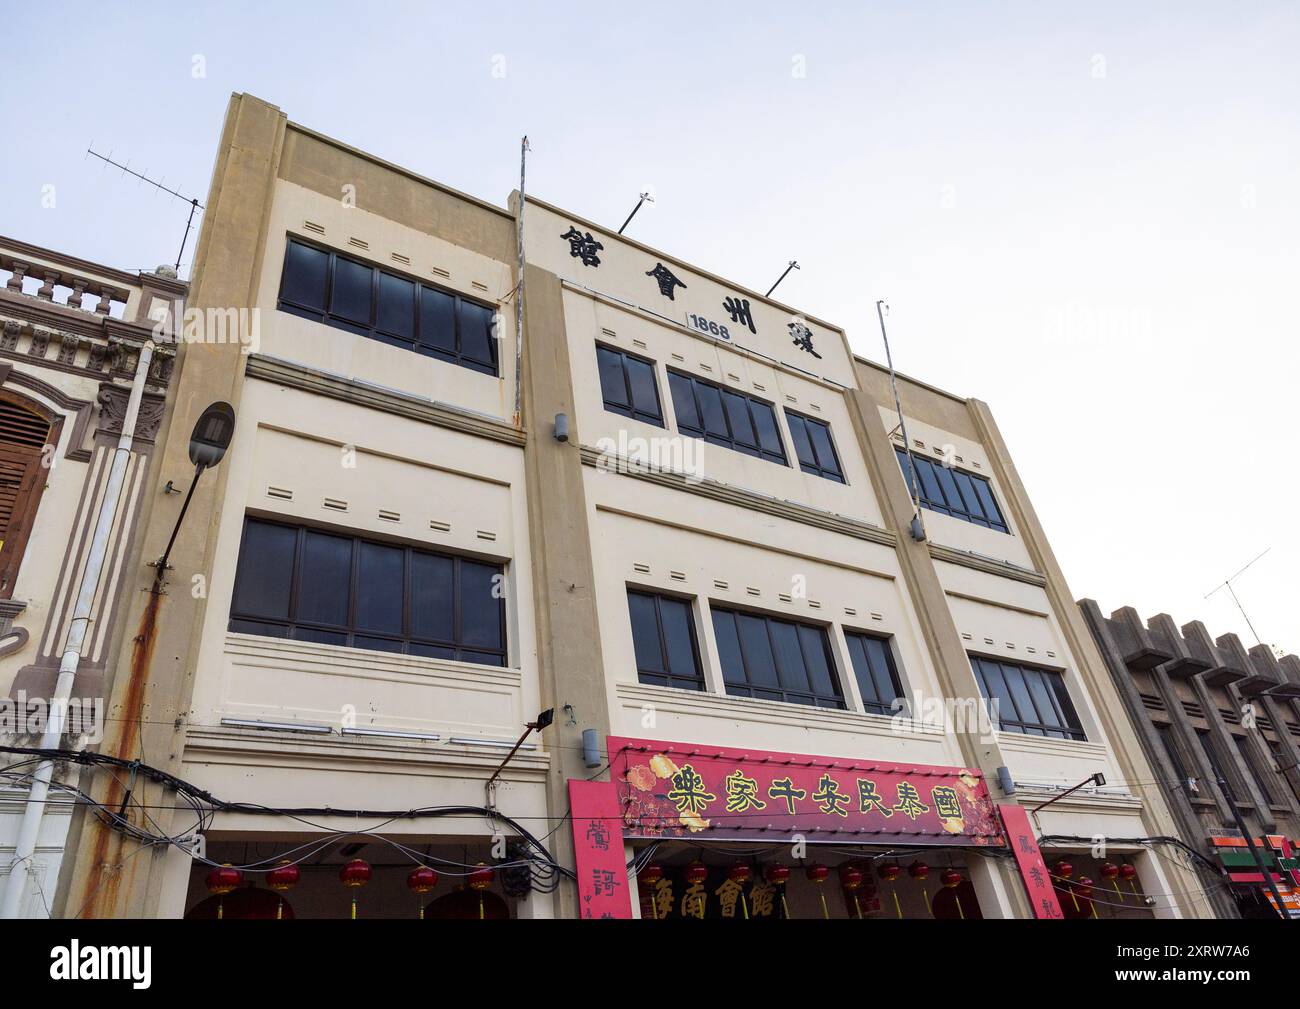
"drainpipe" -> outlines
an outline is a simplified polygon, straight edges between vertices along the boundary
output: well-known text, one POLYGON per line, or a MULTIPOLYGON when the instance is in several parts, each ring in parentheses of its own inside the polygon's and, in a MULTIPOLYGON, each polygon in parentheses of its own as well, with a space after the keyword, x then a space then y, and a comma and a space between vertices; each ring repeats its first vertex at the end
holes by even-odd
MULTIPOLYGON (((68 702, 90 627, 92 607, 104 569, 111 530, 120 503, 140 405, 155 346, 147 340, 141 348, 120 436, 110 468, 104 497, 99 511, 60 666, 54 694, 49 706, 49 717, 41 743, 41 749, 52 750, 61 748, 68 702)), ((18 918, 29 870, 28 865, 35 851, 54 766, 53 759, 41 761, 33 777, 0 907, 0 919, 18 918)))

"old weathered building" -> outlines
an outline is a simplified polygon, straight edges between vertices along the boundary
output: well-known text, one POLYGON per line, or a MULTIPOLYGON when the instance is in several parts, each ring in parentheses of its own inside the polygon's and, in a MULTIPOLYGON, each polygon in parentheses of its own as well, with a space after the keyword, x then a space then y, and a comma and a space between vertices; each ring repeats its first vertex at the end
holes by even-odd
POLYGON ((229 106, 188 302, 196 314, 247 312, 256 341, 184 343, 151 484, 147 533, 126 564, 129 626, 112 671, 104 761, 149 763, 128 794, 121 775, 88 768, 83 789, 167 843, 149 848, 79 810, 57 900, 65 914, 165 916, 293 914, 300 917, 492 914, 516 917, 735 914, 955 916, 1200 915, 1195 875, 1151 851, 1174 826, 987 406, 900 377, 901 418, 886 369, 851 353, 844 330, 555 207, 513 194, 507 211, 290 123, 278 109, 242 94, 229 106), (160 485, 188 483, 187 439, 197 414, 213 400, 232 403, 239 419, 227 459, 198 485, 161 590, 146 562, 160 554, 180 508, 160 485), (1128 866, 1123 894, 1103 892, 1110 864, 1128 866), (206 792, 201 818, 175 799, 206 792), (147 825, 133 802, 158 808, 147 825))

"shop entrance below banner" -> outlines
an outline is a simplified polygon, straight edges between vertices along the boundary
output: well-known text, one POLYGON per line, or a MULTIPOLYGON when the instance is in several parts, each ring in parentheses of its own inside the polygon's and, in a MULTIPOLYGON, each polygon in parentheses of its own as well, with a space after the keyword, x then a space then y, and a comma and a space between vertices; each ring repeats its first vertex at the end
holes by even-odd
POLYGON ((642 919, 730 919, 741 920, 820 919, 981 919, 983 915, 968 870, 969 853, 960 849, 931 848, 910 850, 865 847, 809 846, 803 859, 793 859, 790 845, 748 845, 667 841, 636 845, 632 870, 642 919))

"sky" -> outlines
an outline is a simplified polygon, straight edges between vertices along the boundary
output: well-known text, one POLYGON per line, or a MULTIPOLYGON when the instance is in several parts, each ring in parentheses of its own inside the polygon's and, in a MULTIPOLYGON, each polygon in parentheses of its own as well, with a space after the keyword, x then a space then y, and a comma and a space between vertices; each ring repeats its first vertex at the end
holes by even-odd
POLYGON ((753 289, 766 290, 792 258, 800 263, 778 290, 787 304, 845 327, 856 353, 883 358, 874 301, 887 299, 895 366, 936 386, 989 402, 1076 598, 1093 597, 1107 613, 1123 604, 1257 640, 1222 583, 1266 550, 1232 585, 1261 640, 1300 653, 1300 486, 1296 456, 1300 363, 1293 301, 1300 271, 1300 9, 1289 3, 732 3, 581 4, 261 2, 6 5, 0 84, 7 112, 0 170, 0 234, 134 271, 175 262, 189 207, 86 156, 89 146, 204 202, 228 96, 246 91, 281 107, 292 120, 498 205, 517 186, 520 136, 529 135, 528 192, 616 229, 646 188, 655 194, 627 234, 753 289))

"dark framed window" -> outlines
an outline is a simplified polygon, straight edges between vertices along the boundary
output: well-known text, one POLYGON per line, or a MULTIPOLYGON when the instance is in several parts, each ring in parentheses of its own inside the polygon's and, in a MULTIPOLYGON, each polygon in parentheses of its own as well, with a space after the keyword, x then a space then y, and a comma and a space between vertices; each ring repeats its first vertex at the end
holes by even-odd
POLYGON ((787 461, 778 428, 773 406, 769 403, 686 374, 669 369, 669 383, 679 430, 709 443, 724 446, 746 454, 786 465, 787 461))
POLYGON ((1189 796, 1192 794, 1189 779, 1195 776, 1190 775, 1180 753, 1173 726, 1169 723, 1154 723, 1154 727, 1169 760, 1178 779, 1177 784, 1179 789, 1189 796))
POLYGON ((653 362, 622 351, 597 344, 597 355, 603 402, 606 410, 663 427, 663 419, 653 362))
POLYGON ((247 517, 240 546, 229 626, 231 631, 501 666, 505 665, 507 656, 502 565, 247 517))
POLYGON ((1266 802, 1271 805, 1279 802, 1278 798, 1267 782, 1265 776, 1257 765, 1255 757, 1245 736, 1233 735, 1233 740, 1238 752, 1258 790, 1266 802))
POLYGON ((795 451, 802 472, 845 483, 843 473, 834 445, 829 424, 823 421, 794 412, 786 407, 785 412, 795 451))
MULTIPOLYGON (((983 476, 945 465, 938 461, 912 453, 911 458, 919 485, 919 502, 926 508, 1008 534, 1009 529, 994 497, 989 480, 983 476)), ((906 449, 895 446, 896 455, 910 490, 916 495, 906 449)))
POLYGON ((869 713, 892 714, 902 709, 895 706, 895 701, 903 699, 904 693, 888 640, 874 635, 845 631, 846 642, 865 710, 869 713))
POLYGON ((695 630, 689 601, 681 598, 628 589, 628 600, 639 682, 647 684, 693 690, 704 690, 704 685, 695 630))
POLYGON ((278 304, 278 309, 392 345, 494 376, 499 374, 497 341, 492 330, 496 309, 297 239, 288 240, 278 304))
POLYGON ((1085 735, 1060 671, 1011 663, 1004 661, 971 655, 970 660, 982 693, 991 701, 996 701, 1001 729, 1031 735, 1085 741, 1085 735))
POLYGON ((845 705, 827 632, 824 627, 743 611, 711 607, 713 625, 727 694, 831 708, 843 709, 845 705))

